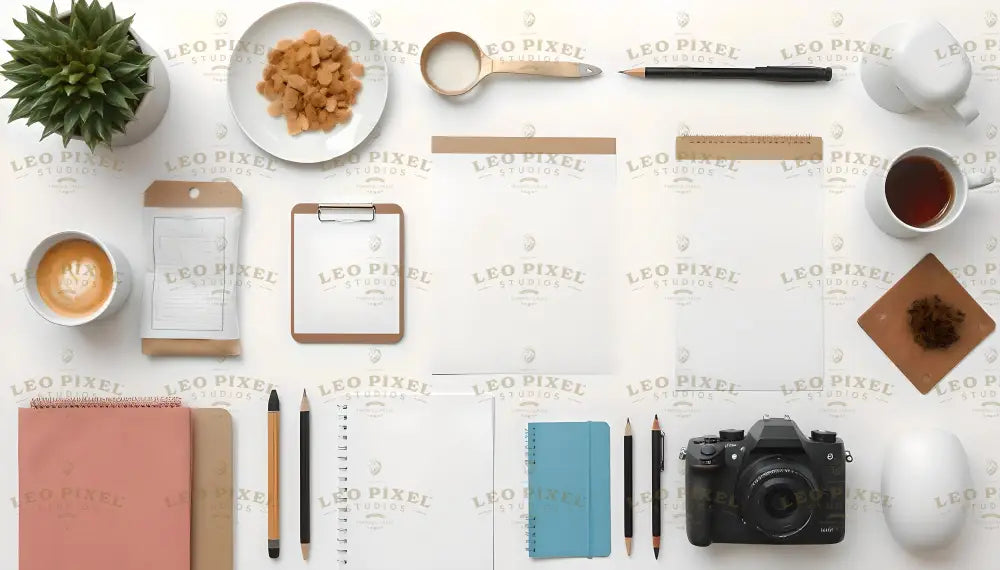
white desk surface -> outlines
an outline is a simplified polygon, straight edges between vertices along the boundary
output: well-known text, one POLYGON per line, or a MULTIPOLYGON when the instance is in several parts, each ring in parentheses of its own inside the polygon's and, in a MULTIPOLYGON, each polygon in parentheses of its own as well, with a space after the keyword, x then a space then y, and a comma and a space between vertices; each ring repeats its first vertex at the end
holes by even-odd
MULTIPOLYGON (((305 168, 270 158, 244 137, 227 109, 224 68, 242 31, 275 2, 223 0, 117 1, 119 13, 137 12, 135 26, 167 61, 173 97, 165 120, 151 137, 135 146, 91 157, 81 142, 64 149, 56 137, 38 143, 40 128, 0 122, 0 332, 0 449, 0 548, 13 568, 17 546, 16 408, 37 395, 180 395, 191 405, 226 405, 237 425, 238 557, 240 570, 277 567, 264 556, 264 507, 253 498, 265 489, 264 408, 268 387, 279 386, 288 410, 304 386, 315 396, 335 390, 339 380, 358 376, 369 389, 490 392, 497 395, 496 569, 533 568, 522 548, 524 514, 521 428, 530 420, 605 420, 613 426, 613 554, 605 559, 543 563, 550 568, 875 568, 989 567, 1000 535, 1000 447, 995 439, 1000 423, 1000 337, 990 337, 932 392, 921 397, 856 326, 855 320, 883 291, 850 275, 826 303, 825 380, 830 389, 808 395, 674 393, 681 376, 697 375, 697 361, 711 356, 675 350, 670 300, 628 287, 627 273, 677 255, 668 195, 656 173, 628 175, 647 156, 671 159, 676 134, 813 134, 825 137, 826 278, 835 263, 904 270, 929 250, 939 254, 994 317, 1000 316, 998 228, 962 234, 962 247, 939 241, 898 243, 873 230, 859 200, 869 161, 920 143, 936 144, 960 155, 968 168, 995 168, 998 159, 1000 6, 981 0, 954 2, 897 2, 689 1, 562 2, 344 1, 384 41, 391 76, 390 101, 376 138, 341 160, 305 168), (437 134, 515 136, 610 136, 618 138, 617 216, 622 220, 617 260, 618 368, 613 376, 550 379, 546 371, 517 371, 506 377, 432 377, 427 363, 433 328, 434 258, 427 236, 434 202, 430 137, 437 134), (142 193, 153 179, 210 179, 231 178, 246 196, 240 269, 243 357, 227 359, 150 359, 139 352, 139 289, 114 319, 83 329, 59 329, 36 317, 23 298, 23 260, 41 237, 71 227, 91 231, 120 246, 137 271, 147 263, 140 243, 142 193), (724 545, 701 549, 688 545, 683 528, 683 473, 676 455, 688 437, 728 427, 747 428, 763 414, 790 414, 804 430, 821 427, 839 431, 856 460, 848 467, 848 531, 840 545, 790 548, 724 545), (394 346, 303 346, 289 338, 288 213, 293 203, 367 201, 400 203, 407 215, 408 304, 406 340, 394 346), (957 432, 969 453, 976 497, 966 531, 951 551, 923 558, 907 554, 891 539, 879 508, 882 453, 897 432, 922 425, 940 425, 957 432), (983 115, 964 128, 933 112, 899 116, 879 109, 866 97, 858 78, 859 51, 878 30, 911 14, 936 16, 966 45, 976 74, 969 93, 983 115), (591 80, 488 80, 463 102, 446 101, 422 85, 418 53, 429 37, 446 30, 463 30, 489 49, 565 49, 604 69, 604 75, 591 80), (625 417, 631 417, 641 437, 655 412, 664 420, 668 444, 663 555, 657 563, 650 553, 648 496, 638 498, 633 559, 626 560, 621 538, 620 439, 625 417), (641 81, 617 75, 617 70, 644 64, 727 65, 807 64, 840 66, 829 85, 641 81)), ((295 549, 297 509, 283 509, 285 551, 280 568, 305 568, 295 549)), ((9 18, 24 18, 20 3, 6 2, 0 20, 2 38, 20 37, 9 18)), ((637 440, 636 490, 648 492, 646 436, 637 440)), ((977 194, 970 206, 981 217, 1000 208, 998 189, 977 194)), ((294 468, 296 429, 286 420, 284 463, 294 468)), ((285 497, 296 497, 295 477, 285 476, 285 497)), ((314 535, 313 549, 324 547, 324 538, 314 535)), ((0 114, 8 114, 13 102, 2 101, 0 114)))

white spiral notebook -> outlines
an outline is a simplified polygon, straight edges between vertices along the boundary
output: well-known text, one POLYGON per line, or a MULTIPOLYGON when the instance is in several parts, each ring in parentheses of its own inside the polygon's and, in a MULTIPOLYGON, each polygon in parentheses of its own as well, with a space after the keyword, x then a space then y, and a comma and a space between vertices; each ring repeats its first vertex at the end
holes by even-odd
POLYGON ((314 450, 311 565, 324 568, 342 567, 365 570, 456 570, 493 568, 494 511, 486 499, 494 486, 494 401, 462 395, 359 397, 352 395, 323 400, 312 412, 313 432, 336 438, 335 452, 319 452, 318 445, 314 450))

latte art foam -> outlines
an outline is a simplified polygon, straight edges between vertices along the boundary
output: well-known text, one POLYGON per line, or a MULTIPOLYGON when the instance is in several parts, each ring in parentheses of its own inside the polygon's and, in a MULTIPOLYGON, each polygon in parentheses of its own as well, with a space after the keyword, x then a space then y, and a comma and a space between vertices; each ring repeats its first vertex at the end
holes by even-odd
POLYGON ((39 295, 45 304, 55 313, 61 316, 72 318, 86 317, 100 310, 112 293, 114 282, 113 268, 109 257, 99 245, 83 239, 69 239, 53 245, 44 255, 39 263, 36 275, 36 285, 39 295))

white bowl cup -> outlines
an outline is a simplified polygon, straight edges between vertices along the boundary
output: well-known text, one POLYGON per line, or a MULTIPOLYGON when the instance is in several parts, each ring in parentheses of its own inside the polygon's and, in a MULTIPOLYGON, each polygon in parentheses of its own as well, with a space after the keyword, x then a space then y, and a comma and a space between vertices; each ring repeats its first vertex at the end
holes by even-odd
POLYGON ((882 231, 889 235, 900 238, 911 238, 939 231, 950 225, 960 216, 966 205, 969 191, 993 183, 994 179, 992 173, 973 173, 968 175, 961 170, 953 157, 941 148, 930 146, 921 146, 912 148, 902 153, 891 162, 887 169, 874 171, 868 178, 865 196, 865 204, 871 218, 882 231), (917 227, 906 224, 893 213, 887 201, 885 183, 888 172, 901 160, 913 156, 919 156, 931 158, 944 166, 952 180, 955 193, 946 212, 934 223, 924 227, 917 227))
POLYGON ((123 306, 129 295, 131 288, 131 270, 126 257, 115 247, 87 233, 80 231, 64 231, 52 235, 42 240, 30 254, 26 267, 25 293, 31 307, 41 316, 52 323, 65 326, 80 326, 110 316, 123 306), (56 244, 71 239, 81 239, 95 244, 102 249, 109 259, 115 277, 110 294, 101 307, 87 316, 73 318, 56 313, 46 304, 39 294, 36 281, 38 266, 45 253, 56 244))

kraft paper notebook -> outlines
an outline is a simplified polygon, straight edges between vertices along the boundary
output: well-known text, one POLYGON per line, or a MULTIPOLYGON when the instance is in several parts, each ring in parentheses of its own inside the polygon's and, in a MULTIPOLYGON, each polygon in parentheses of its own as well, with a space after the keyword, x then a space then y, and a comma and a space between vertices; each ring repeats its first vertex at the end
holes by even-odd
MULTIPOLYGON (((819 389, 812 381, 824 378, 824 299, 826 284, 824 248, 825 197, 822 166, 822 140, 814 137, 749 136, 690 136, 676 138, 677 162, 692 172, 681 192, 670 192, 670 209, 676 213, 676 235, 669 239, 673 249, 658 276, 661 293, 675 306, 676 375, 687 379, 692 390, 729 390, 793 391, 802 386, 819 389)), ((641 287, 648 282, 640 281, 633 287, 641 287)))
POLYGON ((19 467, 19 570, 102 570, 110 568, 156 570, 190 570, 191 563, 192 420, 189 409, 181 407, 179 399, 126 399, 34 400, 31 408, 19 409, 18 455, 19 467))
POLYGON ((431 366, 434 374, 465 374, 540 371, 570 374, 611 373, 614 338, 611 300, 612 254, 615 246, 614 215, 609 213, 616 194, 616 139, 610 138, 488 137, 433 137, 434 171, 434 277, 433 294, 435 329, 431 366))
POLYGON ((468 395, 371 395, 353 394, 333 397, 312 406, 313 430, 331 435, 331 452, 313 455, 313 538, 310 566, 335 569, 340 564, 359 570, 458 570, 493 568, 494 515, 492 505, 486 498, 494 486, 494 400, 468 395), (317 543, 315 536, 330 537, 317 543))
POLYGON ((529 529, 528 550, 530 558, 579 557, 609 557, 611 549, 610 464, 610 427, 604 422, 528 423, 526 438, 529 482, 528 489, 529 529))
POLYGON ((404 331, 404 254, 403 211, 397 204, 313 204, 296 204, 291 213, 291 267, 292 281, 291 304, 291 336, 302 343, 359 343, 382 344, 400 342, 404 331))

